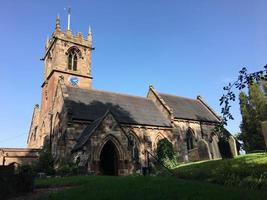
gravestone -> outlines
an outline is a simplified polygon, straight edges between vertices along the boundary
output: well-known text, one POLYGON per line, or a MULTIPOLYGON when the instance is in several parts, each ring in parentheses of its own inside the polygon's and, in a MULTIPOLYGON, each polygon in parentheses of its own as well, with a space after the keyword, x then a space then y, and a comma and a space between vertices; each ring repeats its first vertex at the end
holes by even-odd
POLYGON ((264 137, 266 148, 267 150, 267 121, 263 121, 265 122, 262 122, 262 132, 264 137))
POLYGON ((198 148, 195 148, 188 151, 188 159, 191 163, 192 162, 200 160, 198 150, 198 148))
POLYGON ((235 158, 238 154, 237 151, 236 142, 235 138, 232 136, 230 136, 229 139, 229 143, 233 158, 234 156, 235 158))
POLYGON ((212 159, 216 159, 221 158, 221 156, 218 145, 219 140, 217 135, 213 135, 212 138, 212 140, 210 144, 210 153, 211 151, 213 156, 212 159))
POLYGON ((197 146, 198 144, 198 149, 199 159, 202 160, 207 160, 211 159, 211 156, 207 142, 204 140, 200 140, 199 142, 198 140, 197 146))

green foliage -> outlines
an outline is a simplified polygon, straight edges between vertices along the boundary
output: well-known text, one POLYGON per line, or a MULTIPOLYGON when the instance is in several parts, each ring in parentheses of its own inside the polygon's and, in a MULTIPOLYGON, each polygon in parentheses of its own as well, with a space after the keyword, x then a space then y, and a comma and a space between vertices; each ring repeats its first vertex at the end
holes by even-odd
POLYGON ((248 152, 259 150, 263 150, 266 148, 265 145, 261 126, 261 122, 267 120, 267 98, 264 93, 267 92, 267 90, 263 91, 264 87, 266 89, 267 82, 263 82, 265 86, 261 88, 259 84, 254 84, 249 86, 249 91, 247 96, 244 92, 241 92, 239 97, 240 101, 240 108, 242 116, 242 122, 240 126, 242 132, 238 135, 238 139, 243 142, 243 149, 248 152))
POLYGON ((164 166, 165 166, 170 169, 173 169, 177 167, 178 165, 178 163, 176 157, 170 158, 166 157, 168 158, 163 159, 163 162, 164 166))
POLYGON ((53 167, 54 163, 53 157, 51 153, 48 149, 44 148, 40 153, 39 158, 33 165, 34 171, 37 173, 42 172, 47 174, 48 175, 53 175, 55 173, 54 166, 53 167))
POLYGON ((44 186, 62 186, 71 185, 74 187, 55 193, 45 194, 37 199, 62 199, 66 200, 71 199, 126 199, 130 200, 143 199, 159 200, 166 199, 206 199, 204 200, 213 199, 219 200, 222 199, 247 199, 262 199, 266 198, 267 192, 265 191, 251 191, 243 188, 223 187, 223 186, 196 181, 191 181, 179 179, 175 177, 151 177, 147 176, 133 177, 116 177, 94 176, 78 176, 74 177, 55 178, 47 179, 39 179, 36 181, 37 187, 44 186))
MULTIPOLYGON (((234 118, 230 111, 231 106, 231 102, 235 101, 236 97, 235 92, 234 94, 234 89, 241 90, 255 83, 259 83, 260 81, 267 80, 267 65, 265 65, 263 70, 251 73, 248 73, 246 68, 244 66, 239 72, 239 74, 237 79, 234 83, 230 83, 226 86, 222 87, 225 92, 219 100, 222 107, 221 109, 222 117, 223 118, 222 123, 218 128, 223 128, 223 125, 227 125, 227 121, 230 120, 228 119, 233 120, 234 118)), ((267 86, 265 85, 264 85, 265 89, 267 86)))
POLYGON ((216 183, 224 185, 244 187, 255 189, 267 190, 267 153, 259 153, 255 154, 250 154, 239 156, 233 159, 223 160, 219 160, 203 161, 182 165, 175 169, 175 173, 181 178, 198 180, 216 183))
POLYGON ((171 169, 177 166, 177 159, 176 159, 172 144, 171 142, 170 142, 165 138, 160 140, 159 141, 157 145, 157 156, 160 162, 165 166, 171 169))
POLYGON ((73 163, 60 163, 60 164, 57 170, 56 169, 56 174, 61 176, 65 176, 76 175, 78 174, 79 170, 78 166, 73 163))
POLYGON ((162 161, 167 158, 172 159, 174 156, 174 152, 173 147, 171 142, 170 142, 165 138, 160 140, 159 141, 157 144, 157 156, 160 161, 162 161))

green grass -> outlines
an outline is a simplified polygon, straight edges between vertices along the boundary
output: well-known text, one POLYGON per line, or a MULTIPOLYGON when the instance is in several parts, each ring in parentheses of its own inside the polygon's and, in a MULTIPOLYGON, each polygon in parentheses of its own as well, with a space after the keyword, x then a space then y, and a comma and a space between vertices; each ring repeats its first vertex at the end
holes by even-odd
POLYGON ((250 154, 239 156, 233 159, 225 160, 220 160, 204 161, 192 163, 184 164, 177 167, 174 171, 177 176, 181 178, 199 180, 226 185, 233 185, 242 187, 262 189, 267 189, 267 153, 257 153, 253 154, 250 154))
POLYGON ((182 180, 175 177, 117 177, 85 176, 83 177, 71 177, 61 178, 37 179, 35 183, 37 187, 69 185, 78 186, 56 193, 52 193, 41 196, 37 199, 69 199, 73 200, 86 199, 125 199, 129 200, 144 199, 158 200, 167 199, 219 199, 266 199, 267 192, 256 191, 238 188, 227 187, 208 183, 204 183, 197 181, 182 180))
POLYGON ((38 199, 101 199, 151 199, 155 200, 160 199, 233 199, 266 199, 267 193, 267 153, 258 153, 240 156, 229 160, 220 160, 206 161, 184 164, 173 170, 178 177, 196 180, 186 180, 175 177, 145 177, 141 176, 133 177, 115 177, 93 176, 82 176, 59 178, 36 179, 35 184, 37 188, 68 186, 75 186, 56 193, 43 194, 38 199), (220 183, 218 184, 211 184, 213 183, 220 183))

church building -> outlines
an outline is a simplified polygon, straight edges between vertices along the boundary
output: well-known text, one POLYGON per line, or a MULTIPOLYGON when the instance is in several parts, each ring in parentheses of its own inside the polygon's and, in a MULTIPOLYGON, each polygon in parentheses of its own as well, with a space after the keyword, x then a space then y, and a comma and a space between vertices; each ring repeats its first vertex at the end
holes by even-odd
POLYGON ((35 105, 27 142, 29 149, 41 149, 46 143, 50 148, 55 161, 55 168, 61 162, 66 161, 75 163, 79 166, 83 167, 90 173, 95 174, 118 175, 126 175, 137 172, 143 168, 148 167, 149 155, 156 155, 157 145, 160 140, 166 139, 172 144, 176 157, 181 161, 193 161, 207 159, 216 159, 221 157, 218 145, 218 137, 214 129, 220 122, 220 118, 206 102, 199 96, 193 99, 163 93, 152 86, 148 87, 147 97, 144 97, 99 90, 92 87, 93 77, 91 70, 91 54, 94 49, 92 45, 92 33, 90 29, 88 35, 84 38, 81 33, 73 34, 69 27, 67 31, 61 31, 60 19, 57 18, 55 31, 45 44, 45 52, 43 57, 44 65, 44 73, 42 86, 41 105, 35 105))

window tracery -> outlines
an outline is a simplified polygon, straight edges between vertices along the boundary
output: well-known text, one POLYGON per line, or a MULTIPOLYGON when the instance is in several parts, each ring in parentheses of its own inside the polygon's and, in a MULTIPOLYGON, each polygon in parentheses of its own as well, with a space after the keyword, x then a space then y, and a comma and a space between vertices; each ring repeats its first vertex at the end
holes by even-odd
POLYGON ((66 55, 68 56, 68 69, 70 70, 77 71, 78 62, 78 58, 81 58, 81 54, 80 50, 76 47, 72 47, 67 51, 66 55))
POLYGON ((139 161, 139 153, 138 146, 138 142, 135 136, 131 133, 129 133, 128 138, 128 145, 130 149, 131 153, 132 159, 136 161, 139 161))

